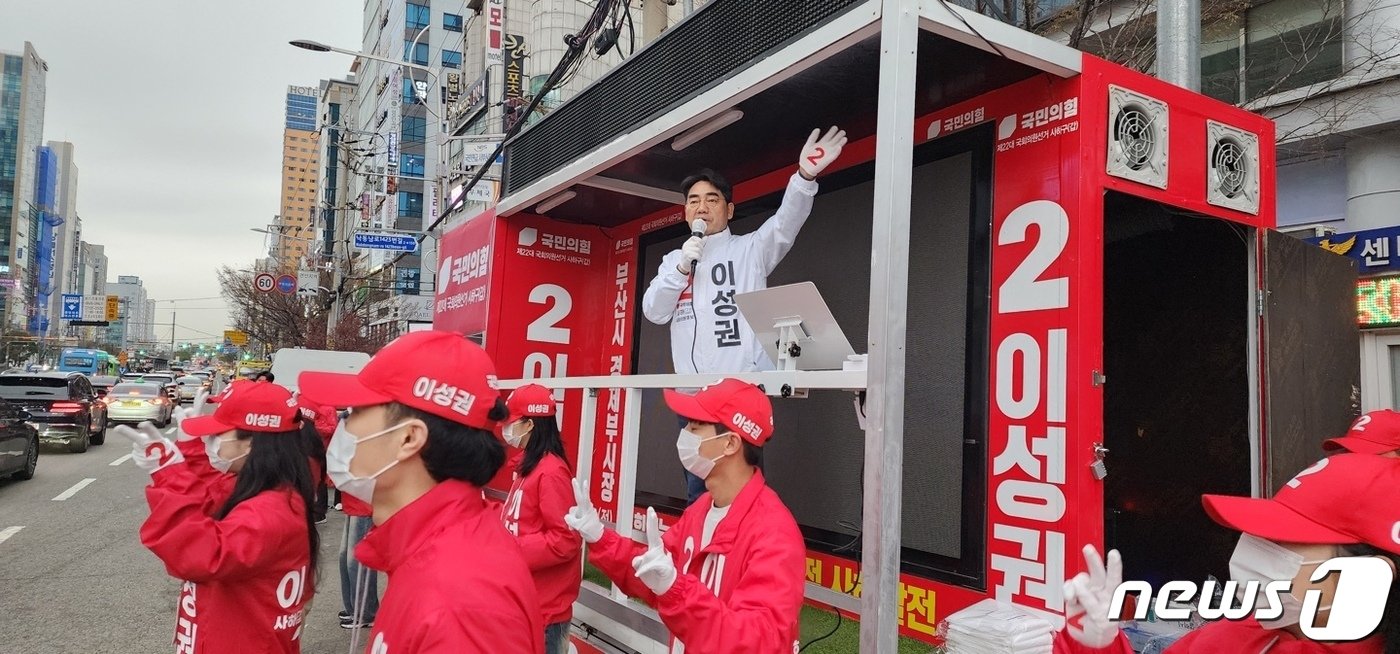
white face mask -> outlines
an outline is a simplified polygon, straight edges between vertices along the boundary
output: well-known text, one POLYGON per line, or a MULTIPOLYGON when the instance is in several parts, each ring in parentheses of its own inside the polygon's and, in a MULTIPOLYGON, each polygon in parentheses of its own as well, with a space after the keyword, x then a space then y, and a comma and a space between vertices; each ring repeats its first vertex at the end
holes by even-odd
MULTIPOLYGON (((222 473, 228 473, 233 463, 247 456, 250 452, 250 450, 231 459, 225 459, 220 456, 221 443, 225 442, 223 438, 219 436, 208 436, 204 438, 207 457, 209 462, 212 467, 222 473)), ((237 440, 236 437, 228 440, 233 441, 237 440)))
POLYGON ((704 439, 686 429, 682 429, 677 440, 677 449, 681 463, 686 470, 703 480, 711 473, 716 462, 725 455, 713 459, 709 459, 701 456, 699 450, 702 443, 724 437, 727 433, 704 439))
POLYGON ((526 436, 530 433, 530 430, 525 428, 525 421, 519 421, 506 426, 503 430, 502 434, 506 442, 510 447, 518 449, 522 447, 522 442, 526 436))
POLYGON ((408 424, 406 421, 360 439, 347 430, 345 422, 340 421, 327 449, 327 457, 326 472, 338 490, 371 505, 376 478, 398 463, 397 459, 391 462, 367 477, 355 477, 349 470, 358 444, 390 433, 408 424))
MULTIPOLYGON (((1279 580, 1293 580, 1304 565, 1321 563, 1326 560, 1304 560, 1302 555, 1278 544, 1243 532, 1229 563, 1231 579, 1238 582, 1258 581, 1260 590, 1256 598, 1256 609, 1268 607, 1268 598, 1262 590, 1269 582, 1279 580)), ((1260 624, 1267 629, 1279 629, 1296 624, 1301 620, 1302 602, 1290 592, 1279 596, 1283 611, 1279 618, 1271 620, 1260 620, 1260 624)), ((1331 609, 1327 606, 1319 606, 1319 610, 1331 609)))

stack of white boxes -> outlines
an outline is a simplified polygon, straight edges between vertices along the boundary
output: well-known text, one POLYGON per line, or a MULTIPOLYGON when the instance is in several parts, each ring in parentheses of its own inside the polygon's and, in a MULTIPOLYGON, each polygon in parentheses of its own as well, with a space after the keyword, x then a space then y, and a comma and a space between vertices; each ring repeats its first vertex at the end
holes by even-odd
POLYGON ((990 598, 947 617, 946 650, 947 654, 1052 654, 1055 627, 1046 620, 1013 605, 999 602, 990 598))

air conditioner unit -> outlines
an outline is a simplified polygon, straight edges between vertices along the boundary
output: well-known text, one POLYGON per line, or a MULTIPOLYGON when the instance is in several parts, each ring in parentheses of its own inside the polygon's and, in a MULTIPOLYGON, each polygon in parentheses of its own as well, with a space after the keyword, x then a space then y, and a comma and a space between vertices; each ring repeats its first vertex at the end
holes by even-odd
POLYGON ((1257 135, 1223 124, 1207 120, 1207 200, 1210 204, 1257 215, 1259 209, 1260 177, 1259 141, 1257 135))
POLYGON ((1110 175, 1163 189, 1167 188, 1168 158, 1168 107, 1164 102, 1121 87, 1109 85, 1108 136, 1108 152, 1106 172, 1110 175))

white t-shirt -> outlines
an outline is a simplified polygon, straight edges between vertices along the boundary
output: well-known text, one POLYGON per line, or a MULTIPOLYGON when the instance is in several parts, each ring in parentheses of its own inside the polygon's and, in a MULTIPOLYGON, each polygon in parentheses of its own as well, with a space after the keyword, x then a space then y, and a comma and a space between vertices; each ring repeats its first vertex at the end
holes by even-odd
POLYGON ((701 551, 711 542, 714 531, 727 514, 732 504, 722 508, 716 507, 713 502, 707 514, 703 526, 701 546, 701 551))

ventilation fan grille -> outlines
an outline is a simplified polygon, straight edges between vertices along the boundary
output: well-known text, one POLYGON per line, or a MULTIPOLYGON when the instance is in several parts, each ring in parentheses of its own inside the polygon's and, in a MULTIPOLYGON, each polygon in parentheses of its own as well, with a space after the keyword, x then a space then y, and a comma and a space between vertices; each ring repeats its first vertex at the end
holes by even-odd
POLYGON ((1167 187, 1168 150, 1167 146, 1168 108, 1164 102, 1121 87, 1109 85, 1108 144, 1106 172, 1110 175, 1163 189, 1167 187))
POLYGON ((1211 204, 1257 215, 1259 207, 1260 184, 1259 169, 1259 141, 1257 135, 1217 122, 1207 120, 1207 180, 1207 201, 1211 204))

